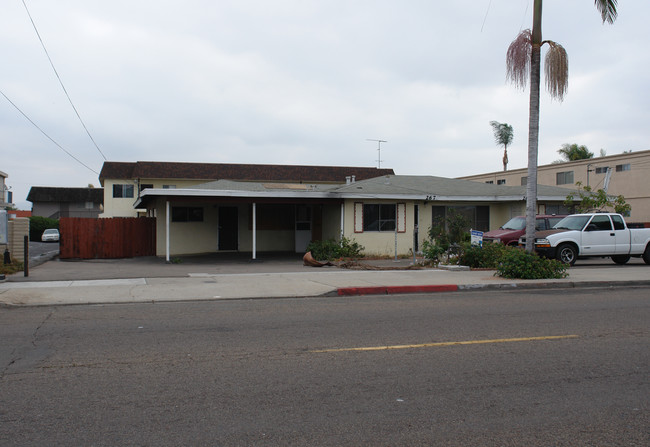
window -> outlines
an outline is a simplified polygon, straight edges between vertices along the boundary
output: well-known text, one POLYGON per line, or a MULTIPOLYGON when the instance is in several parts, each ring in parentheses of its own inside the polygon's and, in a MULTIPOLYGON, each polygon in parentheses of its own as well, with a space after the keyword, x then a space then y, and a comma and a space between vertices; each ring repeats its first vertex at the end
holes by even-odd
POLYGON ((554 204, 546 204, 546 209, 544 213, 542 214, 557 215, 561 215, 572 214, 574 209, 574 206, 568 207, 564 205, 554 204))
POLYGON ((520 185, 522 186, 526 186, 527 184, 527 176, 525 177, 521 177, 521 181, 520 185))
POLYGON ((172 222, 203 222, 203 207, 172 207, 172 222))
POLYGON ((616 165, 616 172, 629 171, 631 170, 631 165, 629 164, 622 164, 620 165, 616 165))
POLYGON ((113 184, 113 198, 134 198, 134 185, 130 184, 113 184))
POLYGON ((598 174, 606 174, 606 173, 609 168, 610 167, 596 167, 595 169, 595 173, 598 174))
POLYGON ((163 189, 176 189, 176 185, 163 185, 163 189))
POLYGON ((432 223, 434 226, 443 224, 448 231, 446 219, 454 214, 462 216, 468 224, 467 230, 472 229, 480 231, 489 231, 489 206, 432 206, 432 223))
POLYGON ((612 219, 614 225, 614 229, 617 230, 623 230, 625 229, 625 225, 623 220, 620 216, 614 215, 613 214, 612 219))
POLYGON ((573 184, 574 182, 574 172, 572 171, 567 171, 565 172, 558 172, 556 175, 556 185, 573 184))
POLYGON ((363 231, 395 231, 396 205, 394 204, 363 204, 363 231))
POLYGON ((506 184, 506 180, 504 179, 497 179, 497 185, 502 185, 506 184))
POLYGON ((485 182, 487 184, 494 184, 494 181, 490 180, 485 182))
POLYGON ((140 184, 139 186, 139 190, 140 194, 144 189, 150 189, 154 187, 153 184, 140 184))
POLYGON ((609 216, 605 215, 598 215, 593 217, 587 228, 589 229, 593 225, 597 228, 591 231, 611 231, 612 227, 611 222, 609 216))

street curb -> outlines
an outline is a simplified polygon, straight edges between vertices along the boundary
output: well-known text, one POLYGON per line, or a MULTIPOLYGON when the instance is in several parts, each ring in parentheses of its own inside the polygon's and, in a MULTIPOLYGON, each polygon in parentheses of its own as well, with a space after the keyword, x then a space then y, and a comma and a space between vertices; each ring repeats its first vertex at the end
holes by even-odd
POLYGON ((337 296, 379 295, 380 294, 395 294, 439 292, 449 292, 458 290, 459 286, 450 284, 444 285, 421 285, 399 286, 383 286, 361 287, 353 287, 337 288, 337 296))
POLYGON ((346 288, 337 288, 335 295, 340 296, 388 295, 393 294, 428 293, 482 290, 513 290, 518 289, 522 290, 549 289, 576 288, 597 288, 630 287, 650 286, 650 281, 642 280, 632 280, 630 281, 590 281, 568 282, 520 283, 476 284, 454 285, 456 284, 432 285, 398 286, 344 287, 346 288))

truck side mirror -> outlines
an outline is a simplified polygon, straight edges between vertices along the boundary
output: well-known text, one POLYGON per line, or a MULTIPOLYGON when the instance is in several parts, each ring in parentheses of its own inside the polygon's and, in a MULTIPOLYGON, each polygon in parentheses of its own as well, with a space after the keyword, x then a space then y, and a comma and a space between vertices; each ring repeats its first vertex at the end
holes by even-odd
POLYGON ((591 231, 597 231, 598 229, 597 225, 592 223, 587 226, 585 230, 586 231, 590 232, 591 231))

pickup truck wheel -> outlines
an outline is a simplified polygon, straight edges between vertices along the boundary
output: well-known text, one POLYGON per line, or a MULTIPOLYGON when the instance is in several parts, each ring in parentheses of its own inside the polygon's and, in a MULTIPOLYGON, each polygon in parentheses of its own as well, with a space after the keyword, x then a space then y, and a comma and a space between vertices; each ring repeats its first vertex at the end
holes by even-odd
POLYGON ((564 243, 560 245, 557 250, 556 259, 564 264, 568 264, 572 266, 575 264, 577 257, 577 251, 573 245, 564 243))
POLYGON ((621 265, 625 264, 630 260, 630 256, 628 255, 615 255, 617 256, 612 256, 611 258, 616 264, 620 264, 621 265))
POLYGON ((646 248, 642 256, 644 261, 647 265, 650 265, 650 243, 646 248))

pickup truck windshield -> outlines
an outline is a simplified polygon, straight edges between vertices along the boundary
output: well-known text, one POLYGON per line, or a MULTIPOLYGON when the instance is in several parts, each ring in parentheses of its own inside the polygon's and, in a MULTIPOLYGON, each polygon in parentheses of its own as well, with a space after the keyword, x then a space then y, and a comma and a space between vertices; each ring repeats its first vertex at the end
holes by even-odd
POLYGON ((554 229, 580 230, 582 230, 591 217, 592 216, 568 216, 557 223, 553 228, 554 229))
POLYGON ((510 230, 521 230, 525 229, 526 225, 526 219, 523 217, 515 217, 511 219, 501 227, 501 229, 510 230))

